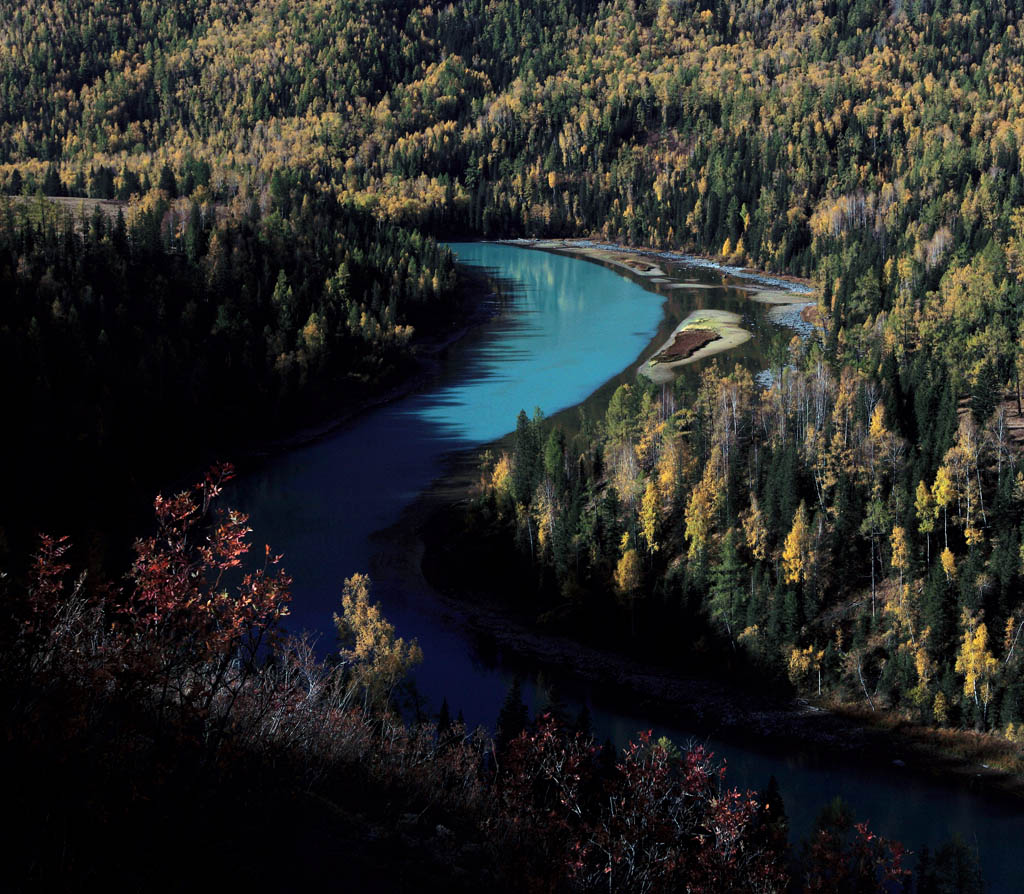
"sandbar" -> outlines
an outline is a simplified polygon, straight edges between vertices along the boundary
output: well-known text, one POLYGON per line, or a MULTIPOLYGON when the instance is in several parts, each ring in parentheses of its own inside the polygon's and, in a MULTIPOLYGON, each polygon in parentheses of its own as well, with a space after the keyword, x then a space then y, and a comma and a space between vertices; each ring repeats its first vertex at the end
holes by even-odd
POLYGON ((669 338, 650 358, 641 365, 639 372, 658 385, 672 381, 679 367, 696 362, 744 343, 752 337, 751 333, 740 326, 740 315, 726 311, 711 309, 693 311, 678 325, 669 338), (680 334, 690 330, 712 334, 714 338, 709 339, 707 335, 698 337, 704 342, 702 346, 680 359, 666 361, 658 360, 678 345, 680 334))
POLYGON ((563 251, 605 262, 625 269, 637 275, 647 277, 666 277, 665 272, 658 266, 647 259, 642 251, 606 245, 596 245, 585 240, 540 239, 535 240, 523 239, 498 240, 496 241, 527 247, 563 251))
POLYGON ((813 292, 807 291, 794 291, 782 289, 742 285, 734 283, 726 283, 727 288, 748 293, 749 300, 768 305, 782 306, 789 305, 806 305, 809 298, 813 298, 813 292))

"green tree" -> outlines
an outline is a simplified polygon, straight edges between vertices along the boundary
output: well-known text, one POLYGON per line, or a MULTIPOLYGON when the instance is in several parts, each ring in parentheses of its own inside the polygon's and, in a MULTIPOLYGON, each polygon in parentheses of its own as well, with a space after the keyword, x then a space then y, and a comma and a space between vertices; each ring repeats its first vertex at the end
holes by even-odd
POLYGON ((722 538, 719 561, 712 569, 712 583, 709 602, 709 609, 712 617, 724 626, 734 647, 738 633, 745 617, 748 594, 745 584, 746 570, 738 551, 736 542, 737 536, 734 528, 729 528, 722 538))
POLYGON ((496 723, 496 737, 495 741, 499 752, 504 751, 508 744, 527 728, 529 724, 529 711, 523 699, 521 680, 517 675, 510 686, 498 715, 496 723))
POLYGON ((178 194, 177 182, 174 174, 169 165, 165 163, 160 170, 158 185, 159 190, 171 198, 176 198, 178 194))

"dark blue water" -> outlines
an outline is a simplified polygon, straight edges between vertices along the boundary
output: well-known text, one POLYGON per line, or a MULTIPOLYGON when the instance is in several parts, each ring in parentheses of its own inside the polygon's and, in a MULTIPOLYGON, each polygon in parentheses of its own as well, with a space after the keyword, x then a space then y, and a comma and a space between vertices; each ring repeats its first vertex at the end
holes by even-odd
MULTIPOLYGON (((324 651, 333 646, 331 616, 339 607, 342 581, 355 572, 368 572, 381 545, 371 535, 395 523, 405 508, 442 473, 448 452, 489 442, 509 431, 519 410, 540 406, 547 415, 579 402, 636 360, 648 345, 662 318, 663 297, 604 267, 581 260, 504 245, 455 244, 460 262, 486 267, 518 285, 508 298, 495 302, 495 317, 445 353, 438 374, 410 396, 364 415, 353 424, 321 440, 277 457, 239 483, 227 498, 249 513, 257 537, 285 556, 284 564, 294 579, 291 627, 320 632, 324 651)), ((911 849, 936 848, 956 833, 979 848, 990 892, 1019 890, 1015 851, 1024 834, 1024 814, 955 788, 929 783, 896 770, 880 771, 833 763, 824 765, 801 753, 781 756, 756 748, 709 742, 714 753, 728 762, 730 785, 760 789, 773 774, 779 782, 795 835, 803 835, 824 802, 840 794, 876 832, 900 839, 911 849)), ((447 697, 453 711, 461 709, 469 725, 492 725, 514 675, 523 667, 478 643, 449 620, 430 592, 387 580, 376 581, 373 593, 401 636, 418 638, 426 659, 416 673, 416 685, 432 711, 447 697)), ((647 727, 685 744, 688 731, 664 727, 620 704, 608 704, 585 683, 562 676, 555 682, 568 704, 589 703, 598 735, 622 744, 647 727)), ((540 707, 546 698, 528 673, 524 689, 532 708, 540 707)), ((693 305, 715 306, 716 291, 705 289, 692 293, 693 305)), ((738 300, 722 291, 722 302, 738 300)))
MULTIPOLYGON (((438 374, 414 394, 365 415, 350 426, 312 444, 284 454, 238 484, 227 498, 250 514, 255 535, 285 557, 283 564, 294 578, 291 628, 322 632, 325 647, 331 644, 331 616, 339 607, 342 581, 355 572, 369 572, 377 549, 370 535, 397 522, 403 509, 441 473, 443 458, 453 449, 488 443, 510 430, 520 409, 532 413, 537 405, 548 414, 580 402, 613 375, 635 361, 648 344, 662 318, 662 297, 602 267, 558 255, 504 245, 469 243, 452 245, 461 262, 493 269, 517 285, 509 297, 495 303, 495 318, 447 351, 438 374)), ((420 691, 436 707, 444 696, 462 708, 468 722, 492 724, 508 686, 509 675, 474 656, 458 633, 439 617, 435 603, 382 580, 373 591, 401 636, 417 637, 427 659, 415 676, 420 691)))

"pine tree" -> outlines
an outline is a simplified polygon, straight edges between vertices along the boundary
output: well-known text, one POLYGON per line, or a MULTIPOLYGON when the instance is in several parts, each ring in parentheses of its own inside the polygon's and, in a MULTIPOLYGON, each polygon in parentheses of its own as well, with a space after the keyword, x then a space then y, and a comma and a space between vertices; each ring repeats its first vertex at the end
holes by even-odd
POLYGON ((527 728, 529 724, 529 714, 528 709, 523 699, 521 679, 517 675, 511 684, 497 718, 495 743, 499 752, 503 752, 509 743, 527 728))
POLYGON ((176 198, 178 194, 177 182, 174 174, 169 165, 165 163, 161 169, 159 176, 158 189, 170 198, 176 198))
POLYGON ((438 717, 437 728, 438 740, 443 739, 447 734, 451 728, 452 724, 452 720, 446 696, 442 702, 438 717))
POLYGON ((709 608, 712 617, 724 625, 731 640, 735 647, 735 640, 746 611, 747 590, 743 580, 746 570, 736 547, 736 529, 730 528, 722 538, 720 561, 712 568, 712 585, 710 593, 709 608))
POLYGON ((534 494, 539 476, 541 459, 540 454, 539 427, 543 418, 538 408, 532 421, 523 410, 520 410, 513 439, 513 458, 512 491, 515 502, 528 507, 534 494))

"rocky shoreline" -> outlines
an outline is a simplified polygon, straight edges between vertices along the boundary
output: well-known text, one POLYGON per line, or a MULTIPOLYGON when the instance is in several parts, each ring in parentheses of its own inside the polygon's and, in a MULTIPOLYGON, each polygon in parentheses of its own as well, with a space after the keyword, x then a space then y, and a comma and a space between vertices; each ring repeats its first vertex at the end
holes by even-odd
POLYGON ((581 238, 549 239, 518 239, 495 240, 501 243, 539 249, 564 252, 605 262, 628 270, 640 276, 659 278, 667 276, 655 262, 663 260, 719 271, 725 280, 733 279, 743 283, 758 283, 758 288, 727 282, 723 283, 751 292, 752 299, 768 303, 805 303, 814 298, 815 286, 812 280, 786 274, 775 274, 747 267, 732 266, 711 256, 638 247, 581 238))

